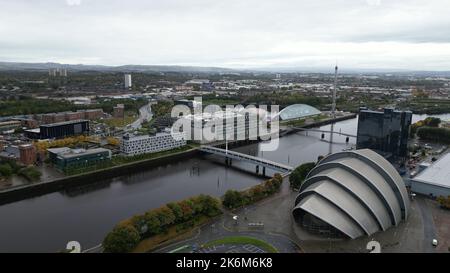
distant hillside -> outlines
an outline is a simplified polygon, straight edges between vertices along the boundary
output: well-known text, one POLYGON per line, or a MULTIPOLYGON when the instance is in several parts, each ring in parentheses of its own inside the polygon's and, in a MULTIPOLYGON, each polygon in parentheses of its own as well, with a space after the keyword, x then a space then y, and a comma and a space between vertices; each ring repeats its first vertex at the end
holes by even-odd
POLYGON ((65 68, 74 71, 101 71, 134 72, 193 72, 216 73, 236 73, 237 71, 232 69, 213 67, 180 66, 149 65, 135 65, 113 66, 91 65, 76 64, 44 63, 29 63, 7 62, 0 62, 0 71, 13 70, 21 71, 22 70, 29 70, 34 71, 47 70, 53 68, 65 68))

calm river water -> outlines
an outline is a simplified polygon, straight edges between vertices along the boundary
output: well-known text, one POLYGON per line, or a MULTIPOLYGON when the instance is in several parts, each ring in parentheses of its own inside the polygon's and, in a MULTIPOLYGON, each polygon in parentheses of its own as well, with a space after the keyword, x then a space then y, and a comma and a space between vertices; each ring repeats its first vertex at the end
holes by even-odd
MULTIPOLYGON (((243 189, 261 182, 264 178, 254 174, 255 166, 233 161, 233 168, 227 168, 222 164, 223 160, 212 156, 200 157, 181 161, 131 174, 101 181, 95 184, 48 194, 38 197, 0 206, 0 252, 54 252, 63 249, 68 241, 79 241, 84 249, 92 247, 100 243, 106 234, 118 222, 133 215, 141 213, 169 202, 179 200, 202 193, 220 197, 229 189, 243 189), (192 168, 198 166, 199 172, 192 168)), ((318 156, 328 154, 329 143, 320 139, 320 133, 311 132, 307 134, 303 132, 282 137, 278 150, 271 152, 260 152, 260 143, 241 147, 235 149, 241 152, 259 156, 292 166, 309 161, 316 161, 318 156)), ((357 118, 350 120, 340 122, 335 125, 335 130, 356 135, 357 118)), ((346 144, 343 136, 334 137, 333 151, 339 151, 354 143, 355 139, 350 139, 350 144, 346 144)), ((422 119, 427 116, 414 116, 414 121, 422 119)), ((439 116, 450 120, 450 114, 439 116)), ((325 126, 320 129, 329 130, 330 126, 325 126)), ((267 170, 267 176, 273 173, 267 170)))

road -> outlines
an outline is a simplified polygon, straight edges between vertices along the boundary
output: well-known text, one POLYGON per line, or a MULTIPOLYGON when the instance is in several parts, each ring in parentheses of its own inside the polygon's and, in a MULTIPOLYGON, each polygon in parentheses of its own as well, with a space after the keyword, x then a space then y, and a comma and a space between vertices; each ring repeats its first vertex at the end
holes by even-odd
POLYGON ((419 198, 417 198, 416 201, 420 209, 420 211, 422 218, 424 229, 424 238, 425 240, 424 247, 423 251, 427 253, 434 253, 435 249, 432 245, 432 240, 437 238, 436 233, 435 226, 432 214, 425 199, 419 198))
POLYGON ((151 108, 151 103, 148 103, 148 104, 144 106, 139 109, 139 118, 131 124, 128 126, 127 126, 129 129, 136 130, 142 127, 142 123, 146 121, 148 121, 152 119, 153 115, 151 108))

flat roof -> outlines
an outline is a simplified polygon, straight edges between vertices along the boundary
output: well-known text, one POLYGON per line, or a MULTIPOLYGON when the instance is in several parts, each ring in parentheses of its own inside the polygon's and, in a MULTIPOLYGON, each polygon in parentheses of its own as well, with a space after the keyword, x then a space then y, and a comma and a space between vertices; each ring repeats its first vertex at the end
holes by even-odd
POLYGON ((57 153, 57 156, 65 159, 77 157, 87 155, 95 154, 97 153, 110 152, 110 150, 102 148, 97 148, 93 149, 87 149, 89 150, 81 149, 70 149, 66 151, 63 151, 59 153, 57 153))
POLYGON ((415 181, 450 188, 450 152, 443 156, 438 160, 418 175, 411 180, 415 181))
POLYGON ((84 122, 88 122, 88 120, 75 120, 73 121, 67 121, 56 123, 41 125, 41 127, 50 127, 63 125, 74 124, 84 122))

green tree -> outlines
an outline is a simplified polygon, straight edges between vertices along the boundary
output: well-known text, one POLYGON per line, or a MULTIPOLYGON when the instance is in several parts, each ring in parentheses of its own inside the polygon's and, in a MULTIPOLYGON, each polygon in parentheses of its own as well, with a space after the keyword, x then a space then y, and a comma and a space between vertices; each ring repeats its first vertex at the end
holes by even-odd
POLYGON ((223 202, 222 202, 224 206, 230 209, 236 208, 241 206, 245 204, 245 200, 243 195, 241 192, 233 190, 228 190, 225 194, 223 198, 223 202))
POLYGON ((8 177, 12 175, 13 174, 13 170, 12 168, 9 164, 5 163, 0 165, 0 175, 5 176, 3 177, 8 177))
POLYGON ((105 252, 110 253, 127 253, 133 250, 137 245, 141 239, 139 233, 134 226, 130 225, 121 225, 114 228, 105 238, 102 245, 104 248, 105 252))
POLYGON ((155 211, 151 211, 146 213, 145 212, 145 217, 147 229, 146 235, 154 235, 159 234, 162 230, 161 223, 158 217, 157 213, 153 212, 155 211))
POLYGON ((203 194, 196 197, 196 201, 201 204, 202 211, 199 213, 201 213, 207 216, 214 216, 220 213, 220 201, 217 199, 210 196, 204 195, 203 194))
POLYGON ((417 133, 420 139, 428 140, 433 141, 444 143, 450 143, 450 129, 446 128, 441 128, 425 126, 419 129, 417 133))
POLYGON ((176 218, 174 214, 171 209, 170 209, 166 206, 164 206, 160 208, 155 210, 155 213, 160 222, 161 225, 163 226, 167 226, 171 225, 175 223, 176 218))
POLYGON ((439 127, 440 123, 441 123, 441 119, 439 118, 431 117, 429 117, 425 119, 425 122, 426 126, 435 127, 439 127))
POLYGON ((175 223, 179 223, 183 221, 183 211, 181 209, 180 205, 177 203, 170 203, 166 206, 171 210, 175 217, 175 223))
POLYGON ((301 185, 310 171, 315 167, 316 163, 312 162, 308 162, 310 163, 305 163, 296 168, 290 175, 289 178, 290 183, 291 187, 296 189, 300 188, 301 185))
POLYGON ((184 200, 178 203, 180 207, 183 214, 183 221, 186 222, 190 220, 194 217, 193 202, 190 200, 184 200))

